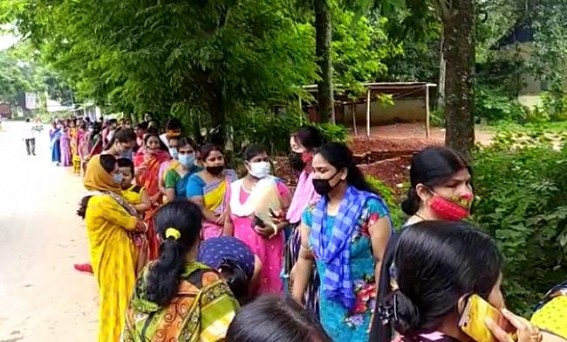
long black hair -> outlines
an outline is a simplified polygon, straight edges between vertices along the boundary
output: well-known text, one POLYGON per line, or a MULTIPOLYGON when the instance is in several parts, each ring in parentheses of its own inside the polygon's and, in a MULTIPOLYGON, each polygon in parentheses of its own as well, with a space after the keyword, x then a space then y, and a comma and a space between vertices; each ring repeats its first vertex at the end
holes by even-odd
POLYGON ((184 201, 174 201, 169 203, 158 209, 155 219, 155 225, 157 233, 162 242, 160 248, 160 252, 157 261, 150 266, 149 273, 147 280, 147 299, 161 306, 167 305, 177 293, 187 254, 198 243, 199 239, 203 215, 201 209, 196 205, 186 200, 184 201), (172 228, 178 231, 181 236, 177 239, 174 237, 165 237, 167 228, 172 228))
POLYGON ((324 143, 324 139, 319 129, 313 126, 301 126, 295 133, 293 136, 295 140, 299 142, 304 147, 308 150, 313 150, 320 147, 324 143))
POLYGON ((438 327, 450 313, 458 314, 458 302, 462 297, 473 293, 487 299, 500 277, 502 265, 502 257, 492 239, 477 228, 465 222, 435 221, 422 221, 405 229, 400 235, 395 252, 396 278, 398 289, 392 293, 386 301, 386 305, 396 309, 393 325, 398 332, 410 339, 422 333, 429 332, 438 327))
MULTIPOLYGON (((103 154, 99 156, 99 160, 100 164, 105 171, 110 174, 114 171, 117 161, 115 157, 109 154, 103 154)), ((78 210, 76 212, 77 215, 83 219, 85 219, 87 207, 88 207, 88 203, 92 195, 84 196, 80 201, 78 210)))
POLYGON ((330 342, 331 340, 325 332, 318 321, 314 319, 312 314, 310 314, 292 299, 272 296, 263 296, 240 309, 231 323, 226 334, 225 342, 277 342, 281 341, 292 342, 330 342))
POLYGON ((408 215, 414 215, 419 209, 421 200, 417 194, 416 187, 419 183, 431 189, 444 184, 459 171, 466 169, 472 174, 472 169, 465 159, 457 152, 451 149, 444 147, 427 147, 412 157, 410 171, 410 187, 406 198, 401 205, 402 210, 408 215))
POLYGON ((322 145, 317 152, 334 167, 339 171, 346 168, 347 172, 346 183, 354 187, 359 190, 378 194, 377 190, 367 182, 362 172, 356 165, 354 161, 352 152, 345 144, 336 142, 332 142, 322 145))
POLYGON ((219 271, 227 283, 237 301, 242 305, 246 304, 250 299, 250 280, 247 275, 245 271, 239 266, 237 262, 230 260, 226 260, 219 266, 219 271))
POLYGON ((112 138, 109 142, 107 146, 107 147, 111 147, 116 143, 114 142, 126 143, 130 142, 135 141, 137 137, 136 134, 132 128, 124 128, 118 127, 120 128, 117 128, 112 138))

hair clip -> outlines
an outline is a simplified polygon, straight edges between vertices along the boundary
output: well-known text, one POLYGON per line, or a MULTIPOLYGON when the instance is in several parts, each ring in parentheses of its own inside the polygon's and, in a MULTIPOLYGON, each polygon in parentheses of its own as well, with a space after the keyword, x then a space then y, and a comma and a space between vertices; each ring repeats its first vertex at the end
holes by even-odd
POLYGON ((392 297, 392 305, 388 305, 380 304, 378 308, 378 316, 381 321, 383 325, 387 324, 393 321, 397 321, 398 320, 397 311, 397 297, 395 293, 394 293, 392 297))
POLYGON ((165 230, 165 237, 166 239, 171 237, 172 238, 175 240, 177 240, 181 237, 181 233, 175 228, 170 227, 165 230))

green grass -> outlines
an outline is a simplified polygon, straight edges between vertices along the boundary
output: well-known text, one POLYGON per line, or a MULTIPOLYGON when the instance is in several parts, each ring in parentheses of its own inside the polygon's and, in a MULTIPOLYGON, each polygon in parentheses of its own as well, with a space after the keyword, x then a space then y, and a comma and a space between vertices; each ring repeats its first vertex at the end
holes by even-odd
POLYGON ((567 132, 567 121, 558 121, 556 122, 530 123, 522 125, 517 123, 509 122, 501 122, 493 124, 491 128, 497 131, 501 131, 526 132, 530 132, 536 130, 546 131, 552 133, 567 132))

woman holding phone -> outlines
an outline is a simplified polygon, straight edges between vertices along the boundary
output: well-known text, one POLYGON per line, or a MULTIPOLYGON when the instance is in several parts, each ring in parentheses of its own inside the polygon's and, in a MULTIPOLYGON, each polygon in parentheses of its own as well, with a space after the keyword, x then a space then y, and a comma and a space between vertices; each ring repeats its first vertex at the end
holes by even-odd
POLYGON ((492 239, 477 228, 465 222, 435 221, 423 221, 406 228, 400 235, 393 258, 397 268, 397 289, 376 309, 381 322, 390 323, 399 335, 395 340, 405 342, 448 341, 511 342, 513 334, 521 342, 542 342, 543 336, 539 329, 526 320, 505 309, 505 302, 501 291, 503 259, 492 239), (467 309, 468 303, 474 296, 487 309, 473 312, 467 309), (506 327, 512 330, 508 334, 506 327), (488 315, 489 311, 496 315, 488 315), (480 339, 483 335, 488 339, 480 339))
POLYGON ((271 167, 266 149, 259 145, 250 145, 244 152, 245 165, 247 170, 246 176, 234 182, 228 187, 226 203, 229 207, 229 212, 225 226, 225 235, 233 235, 245 243, 260 260, 262 267, 260 274, 258 294, 281 294, 283 290, 283 284, 280 275, 283 263, 284 234, 283 229, 289 224, 284 220, 275 220, 272 213, 286 210, 290 202, 290 191, 282 181, 271 175, 271 167))

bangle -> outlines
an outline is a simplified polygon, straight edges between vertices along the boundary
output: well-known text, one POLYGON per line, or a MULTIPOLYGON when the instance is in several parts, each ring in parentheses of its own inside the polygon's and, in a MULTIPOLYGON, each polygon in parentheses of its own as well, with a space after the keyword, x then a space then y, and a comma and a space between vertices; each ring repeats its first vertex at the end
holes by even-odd
POLYGON ((274 233, 269 237, 270 239, 278 235, 279 231, 277 225, 273 224, 272 226, 274 229, 274 233))

